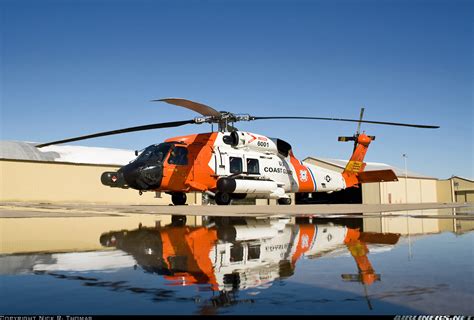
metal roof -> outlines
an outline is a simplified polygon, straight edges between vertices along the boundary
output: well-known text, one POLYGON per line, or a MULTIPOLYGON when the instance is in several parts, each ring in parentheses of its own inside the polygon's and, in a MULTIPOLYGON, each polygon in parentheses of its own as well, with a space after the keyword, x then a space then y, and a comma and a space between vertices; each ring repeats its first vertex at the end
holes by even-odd
POLYGON ((56 161, 54 160, 61 156, 56 152, 51 151, 49 152, 42 152, 34 146, 34 143, 13 141, 0 141, 0 158, 8 159, 23 160, 51 161, 56 161))
MULTIPOLYGON (((366 166, 365 171, 381 170, 385 170, 389 169, 393 170, 398 177, 405 177, 405 170, 400 168, 389 165, 389 164, 373 162, 366 162, 366 166)), ((322 158, 312 157, 308 157, 303 160, 303 162, 310 160, 319 161, 336 167, 342 169, 344 169, 348 162, 348 160, 334 159, 322 158)), ((407 175, 409 178, 432 179, 437 179, 437 178, 420 174, 412 171, 407 170, 407 175)))
POLYGON ((474 180, 469 178, 455 175, 451 177, 446 180, 451 179, 452 179, 456 178, 470 182, 474 182, 474 180))
POLYGON ((135 158, 134 151, 130 150, 107 148, 76 146, 63 145, 65 146, 50 146, 38 149, 34 146, 38 143, 18 141, 0 141, 0 159, 24 160, 37 161, 59 162, 108 165, 125 165, 135 158))

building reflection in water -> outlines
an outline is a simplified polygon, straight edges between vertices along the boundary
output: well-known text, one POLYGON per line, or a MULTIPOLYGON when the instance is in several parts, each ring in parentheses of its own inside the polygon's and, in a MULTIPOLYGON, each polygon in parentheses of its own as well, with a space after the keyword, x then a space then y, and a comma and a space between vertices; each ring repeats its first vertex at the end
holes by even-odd
POLYGON ((294 272, 298 260, 303 257, 314 258, 332 254, 351 253, 358 271, 353 274, 342 274, 342 279, 346 281, 357 281, 363 284, 365 289, 374 282, 380 280, 368 258, 368 244, 375 244, 385 246, 394 246, 398 241, 401 234, 389 233, 361 232, 359 227, 351 227, 346 224, 335 224, 326 219, 321 223, 291 223, 289 219, 214 218, 204 221, 201 226, 189 226, 185 224, 185 217, 174 217, 172 224, 151 228, 141 227, 134 230, 111 231, 101 235, 100 242, 104 247, 114 247, 129 253, 143 270, 163 276, 168 280, 170 285, 182 286, 195 285, 206 285, 210 289, 218 293, 205 308, 207 313, 216 307, 252 301, 253 300, 238 300, 236 296, 238 291, 256 287, 260 288, 270 286, 275 279, 290 277, 294 272))

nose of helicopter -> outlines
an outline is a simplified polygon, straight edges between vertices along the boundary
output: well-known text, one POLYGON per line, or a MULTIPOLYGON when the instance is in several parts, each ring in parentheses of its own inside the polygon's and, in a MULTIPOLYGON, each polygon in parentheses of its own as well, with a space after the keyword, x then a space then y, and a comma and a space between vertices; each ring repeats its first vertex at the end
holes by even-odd
POLYGON ((123 176, 124 180, 128 186, 134 189, 141 190, 149 190, 156 189, 160 187, 163 174, 163 166, 161 162, 156 162, 152 164, 148 163, 131 163, 123 167, 119 171, 123 176))

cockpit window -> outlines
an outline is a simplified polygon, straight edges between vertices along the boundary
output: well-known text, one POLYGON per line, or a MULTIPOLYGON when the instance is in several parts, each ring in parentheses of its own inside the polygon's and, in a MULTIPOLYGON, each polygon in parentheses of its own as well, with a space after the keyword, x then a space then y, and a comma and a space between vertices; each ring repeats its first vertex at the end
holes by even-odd
POLYGON ((171 146, 171 144, 167 143, 162 143, 158 145, 152 145, 148 147, 139 155, 135 161, 163 161, 163 160, 169 151, 171 146))
POLYGON ((188 152, 187 148, 183 147, 174 147, 171 152, 168 161, 169 164, 182 165, 187 165, 188 163, 187 156, 188 152))

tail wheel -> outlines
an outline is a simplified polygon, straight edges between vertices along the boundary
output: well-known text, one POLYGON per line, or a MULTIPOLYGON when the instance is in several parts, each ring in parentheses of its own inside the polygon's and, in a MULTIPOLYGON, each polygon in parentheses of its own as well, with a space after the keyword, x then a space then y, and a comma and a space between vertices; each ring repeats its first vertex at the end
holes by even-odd
POLYGON ((221 205, 229 205, 231 201, 231 199, 230 194, 223 192, 218 192, 215 194, 215 198, 216 204, 221 205))
POLYGON ((278 200, 278 204, 283 205, 290 205, 292 201, 291 202, 291 198, 279 198, 278 200))
POLYGON ((181 192, 177 192, 172 194, 172 203, 175 205, 184 205, 186 202, 187 198, 186 194, 181 192))

